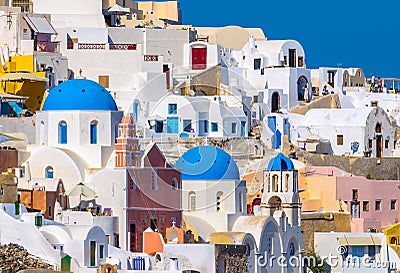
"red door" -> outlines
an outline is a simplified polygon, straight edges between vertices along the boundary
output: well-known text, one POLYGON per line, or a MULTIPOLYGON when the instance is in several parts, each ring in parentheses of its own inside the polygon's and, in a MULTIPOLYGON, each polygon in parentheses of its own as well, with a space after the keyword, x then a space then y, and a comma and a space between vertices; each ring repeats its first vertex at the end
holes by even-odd
POLYGON ((166 75, 166 77, 167 89, 171 88, 170 87, 170 69, 167 64, 164 64, 163 67, 163 73, 167 74, 166 75))
POLYGON ((199 70, 206 69, 207 61, 207 48, 205 47, 203 48, 192 48, 192 70, 199 70))

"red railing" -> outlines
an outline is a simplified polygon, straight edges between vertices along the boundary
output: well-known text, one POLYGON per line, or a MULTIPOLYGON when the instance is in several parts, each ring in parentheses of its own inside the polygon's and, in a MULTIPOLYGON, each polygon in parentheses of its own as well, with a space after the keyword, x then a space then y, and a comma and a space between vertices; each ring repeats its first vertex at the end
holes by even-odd
POLYGON ((137 45, 135 44, 110 44, 109 46, 109 50, 135 50, 137 49, 137 45))
POLYGON ((158 56, 156 55, 144 55, 144 61, 147 62, 154 62, 158 61, 158 56))
POLYGON ((92 44, 82 43, 78 43, 78 49, 103 49, 101 50, 105 49, 105 44, 92 44))

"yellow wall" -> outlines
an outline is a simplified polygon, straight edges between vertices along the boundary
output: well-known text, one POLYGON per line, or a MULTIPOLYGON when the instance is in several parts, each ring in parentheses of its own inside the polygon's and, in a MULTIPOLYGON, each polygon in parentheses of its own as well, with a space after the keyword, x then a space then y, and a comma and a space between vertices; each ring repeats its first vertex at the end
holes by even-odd
MULTIPOLYGON (((46 85, 44 82, 36 82, 28 80, 22 81, 15 81, 1 82, 1 91, 14 95, 27 96, 28 98, 25 103, 27 107, 32 110, 39 110, 42 102, 45 91, 46 85)), ((11 62, 6 63, 8 67, 7 71, 1 70, 0 73, 0 77, 7 73, 25 71, 36 74, 40 76, 45 77, 45 72, 35 72, 35 64, 33 55, 26 56, 11 56, 11 62)))
POLYGON ((399 255, 400 257, 400 223, 398 223, 384 230, 384 233, 386 237, 387 243, 396 251, 397 255, 399 255), (392 240, 396 242, 391 243, 392 240), (395 239, 395 240, 393 239, 394 237, 395 239))

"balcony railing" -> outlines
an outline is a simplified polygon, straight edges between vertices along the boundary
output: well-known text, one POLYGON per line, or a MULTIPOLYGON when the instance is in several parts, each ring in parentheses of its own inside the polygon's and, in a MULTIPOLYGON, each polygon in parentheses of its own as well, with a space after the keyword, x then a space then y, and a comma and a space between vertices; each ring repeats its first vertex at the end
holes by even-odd
POLYGON ((135 44, 109 44, 109 50, 135 50, 137 49, 137 45, 135 44))
POLYGON ((49 52, 58 53, 59 51, 59 42, 54 42, 40 41, 36 41, 36 51, 39 52, 49 52))
POLYGON ((78 49, 99 49, 104 50, 105 48, 105 44, 92 44, 82 43, 78 43, 78 49))
POLYGON ((147 62, 157 62, 158 60, 158 56, 156 55, 144 55, 144 61, 147 62))

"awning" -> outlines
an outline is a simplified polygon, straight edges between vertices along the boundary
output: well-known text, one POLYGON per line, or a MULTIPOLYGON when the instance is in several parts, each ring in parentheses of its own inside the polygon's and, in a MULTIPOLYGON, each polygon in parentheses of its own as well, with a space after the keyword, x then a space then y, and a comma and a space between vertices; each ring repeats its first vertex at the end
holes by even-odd
POLYGON ((47 82, 50 81, 46 78, 35 74, 29 73, 18 72, 16 73, 9 73, 4 75, 0 77, 0 81, 12 81, 27 80, 43 82, 47 82))
POLYGON ((344 237, 338 237, 338 241, 339 245, 341 245, 348 246, 346 245, 353 246, 358 246, 377 245, 381 245, 381 241, 379 237, 380 236, 376 236, 370 235, 371 236, 358 237, 354 236, 344 237))
POLYGON ((117 4, 115 4, 115 5, 111 7, 105 12, 103 13, 106 14, 122 15, 130 13, 130 9, 128 8, 124 8, 117 4))
POLYGON ((30 27, 35 33, 50 34, 57 34, 56 30, 53 27, 49 21, 44 17, 36 17, 29 15, 25 15, 24 18, 30 27))
POLYGON ((0 99, 2 99, 14 101, 22 101, 20 100, 24 101, 28 99, 28 97, 15 95, 2 92, 0 92, 0 99))

